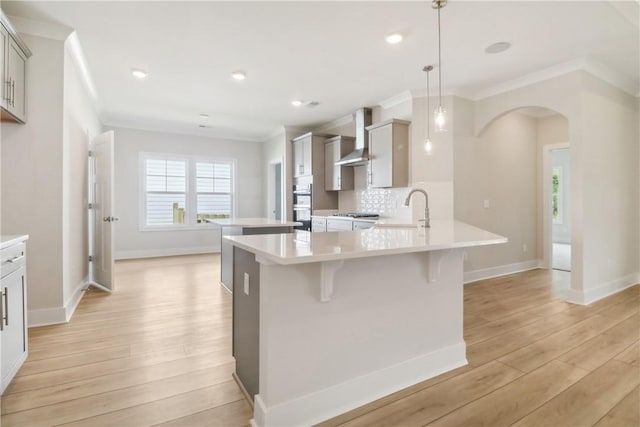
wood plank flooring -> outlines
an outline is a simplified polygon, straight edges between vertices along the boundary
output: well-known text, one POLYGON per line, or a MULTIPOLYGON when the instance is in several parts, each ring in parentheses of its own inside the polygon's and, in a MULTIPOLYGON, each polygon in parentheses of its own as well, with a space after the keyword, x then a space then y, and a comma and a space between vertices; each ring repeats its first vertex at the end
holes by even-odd
MULTIPOLYGON (((88 290, 69 324, 30 329, 30 356, 2 398, 2 426, 194 426, 247 426, 252 412, 231 376, 235 365, 231 353, 231 296, 219 286, 219 255, 200 255, 117 262, 115 294, 88 290)), ((577 427, 640 426, 640 285, 585 307, 565 303, 568 273, 536 270, 470 284, 465 287, 465 335, 469 365, 436 377, 325 422, 321 426, 540 426, 577 427)))

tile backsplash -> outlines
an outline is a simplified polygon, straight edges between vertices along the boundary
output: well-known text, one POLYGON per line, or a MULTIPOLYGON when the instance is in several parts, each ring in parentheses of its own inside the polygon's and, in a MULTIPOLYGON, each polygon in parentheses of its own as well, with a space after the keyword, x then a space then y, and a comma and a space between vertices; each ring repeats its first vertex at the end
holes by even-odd
POLYGON ((420 188, 425 189, 429 195, 429 206, 432 219, 453 219, 453 182, 422 182, 413 184, 410 188, 362 188, 351 191, 341 191, 339 195, 339 212, 356 212, 377 213, 382 217, 403 220, 416 220, 424 216, 424 199, 421 195, 417 195, 412 198, 411 207, 405 207, 404 202, 411 188, 420 188))
POLYGON ((411 219, 411 209, 403 205, 410 188, 370 188, 372 189, 354 190, 355 204, 355 210, 359 212, 369 212, 378 213, 381 217, 385 217, 401 219, 411 219))

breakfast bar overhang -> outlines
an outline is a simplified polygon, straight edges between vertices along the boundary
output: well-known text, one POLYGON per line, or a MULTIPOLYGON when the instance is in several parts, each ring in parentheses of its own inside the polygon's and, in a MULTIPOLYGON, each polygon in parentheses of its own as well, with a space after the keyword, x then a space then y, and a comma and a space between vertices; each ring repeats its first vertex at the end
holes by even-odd
POLYGON ((235 250, 234 280, 243 282, 243 292, 234 292, 234 356, 236 360, 236 376, 254 402, 253 426, 311 425, 325 420, 432 377, 466 364, 466 349, 463 337, 463 254, 466 247, 504 243, 508 239, 457 221, 434 221, 430 229, 406 228, 373 229, 362 231, 327 233, 294 232, 290 234, 225 237, 235 250))

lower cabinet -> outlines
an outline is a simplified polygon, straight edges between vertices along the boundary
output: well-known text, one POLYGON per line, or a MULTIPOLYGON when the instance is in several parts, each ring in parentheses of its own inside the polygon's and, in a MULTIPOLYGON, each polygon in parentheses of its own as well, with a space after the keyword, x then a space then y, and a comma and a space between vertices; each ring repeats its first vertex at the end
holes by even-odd
POLYGON ((327 230, 327 222, 326 218, 318 218, 312 217, 311 224, 311 231, 314 232, 326 232, 327 230))
POLYGON ((1 392, 5 390, 26 359, 28 354, 26 302, 26 255, 24 241, 14 245, 0 250, 0 257, 2 261, 2 276, 0 280, 1 297, 0 302, 0 356, 1 392))

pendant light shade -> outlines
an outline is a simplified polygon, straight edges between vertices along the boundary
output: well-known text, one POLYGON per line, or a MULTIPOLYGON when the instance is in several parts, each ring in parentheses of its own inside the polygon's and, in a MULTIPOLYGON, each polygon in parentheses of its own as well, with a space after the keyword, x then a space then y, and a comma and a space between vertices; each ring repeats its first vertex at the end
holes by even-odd
POLYGON ((446 126, 447 122, 446 111, 442 105, 442 71, 441 48, 441 27, 440 10, 447 4, 447 0, 432 0, 432 8, 436 9, 438 14, 437 18, 438 28, 438 85, 439 89, 438 106, 435 111, 434 114, 435 131, 438 133, 445 132, 447 128, 446 126))

